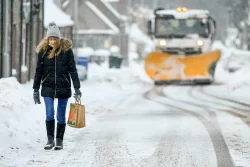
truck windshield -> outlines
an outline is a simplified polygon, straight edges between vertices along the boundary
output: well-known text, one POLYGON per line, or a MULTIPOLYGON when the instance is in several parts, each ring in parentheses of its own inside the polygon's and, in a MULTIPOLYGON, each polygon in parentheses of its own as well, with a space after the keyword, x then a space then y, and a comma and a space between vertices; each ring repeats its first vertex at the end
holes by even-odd
POLYGON ((201 19, 172 19, 166 18, 162 17, 164 18, 156 18, 155 31, 155 36, 157 37, 161 37, 170 38, 177 37, 182 38, 190 34, 197 34, 200 36, 204 37, 208 37, 208 28, 207 24, 204 24, 201 19))

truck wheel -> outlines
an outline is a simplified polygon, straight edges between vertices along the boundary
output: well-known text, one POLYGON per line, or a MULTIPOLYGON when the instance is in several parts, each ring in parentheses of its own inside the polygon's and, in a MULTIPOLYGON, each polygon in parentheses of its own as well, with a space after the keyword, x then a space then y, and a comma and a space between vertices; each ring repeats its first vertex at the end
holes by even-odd
POLYGON ((156 86, 160 86, 165 84, 161 81, 154 81, 154 85, 156 86))

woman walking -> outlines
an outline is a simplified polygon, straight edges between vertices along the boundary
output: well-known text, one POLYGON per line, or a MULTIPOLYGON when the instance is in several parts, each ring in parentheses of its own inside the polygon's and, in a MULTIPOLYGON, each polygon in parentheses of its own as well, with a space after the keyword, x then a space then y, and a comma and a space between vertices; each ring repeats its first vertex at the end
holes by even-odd
POLYGON ((47 150, 51 149, 55 146, 54 150, 59 150, 63 149, 63 139, 65 131, 66 123, 66 117, 65 119, 67 103, 72 94, 71 89, 71 79, 72 79, 75 92, 74 96, 77 101, 81 96, 80 87, 80 83, 72 50, 72 44, 71 40, 61 38, 60 31, 54 22, 51 22, 48 27, 47 34, 45 38, 41 40, 36 50, 38 52, 38 56, 35 76, 33 86, 34 91, 33 96, 35 104, 40 104, 40 97, 39 90, 41 84, 41 95, 44 99, 46 110, 46 125, 47 135, 48 141, 44 148, 47 150), (56 143, 55 145, 54 136, 55 132, 54 103, 55 98, 59 99, 58 100, 57 113, 57 118, 56 143))

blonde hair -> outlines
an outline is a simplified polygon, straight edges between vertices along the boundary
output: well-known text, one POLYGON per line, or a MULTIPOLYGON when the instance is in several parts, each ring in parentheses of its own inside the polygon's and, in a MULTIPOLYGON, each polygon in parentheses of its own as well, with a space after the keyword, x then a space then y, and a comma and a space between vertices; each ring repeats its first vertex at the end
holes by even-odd
MULTIPOLYGON (((56 46, 54 47, 53 48, 50 53, 49 56, 50 59, 56 57, 54 56, 58 56, 61 52, 62 50, 62 46, 59 38, 56 38, 56 46)), ((36 49, 36 51, 37 53, 41 51, 42 50, 47 50, 49 45, 49 40, 47 39, 43 39, 38 45, 36 49)))

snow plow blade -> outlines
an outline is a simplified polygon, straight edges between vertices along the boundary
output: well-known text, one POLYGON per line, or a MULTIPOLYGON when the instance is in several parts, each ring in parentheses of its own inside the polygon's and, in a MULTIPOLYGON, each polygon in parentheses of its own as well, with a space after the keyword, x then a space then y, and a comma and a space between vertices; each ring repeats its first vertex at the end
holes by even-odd
POLYGON ((219 59, 221 55, 220 49, 214 51, 201 54, 191 55, 186 56, 174 55, 162 52, 152 52, 146 56, 145 61, 145 66, 144 64, 146 74, 152 79, 154 80, 155 84, 174 83, 180 83, 178 84, 185 83, 189 84, 192 83, 213 83, 214 72, 216 67, 216 64, 219 59))

